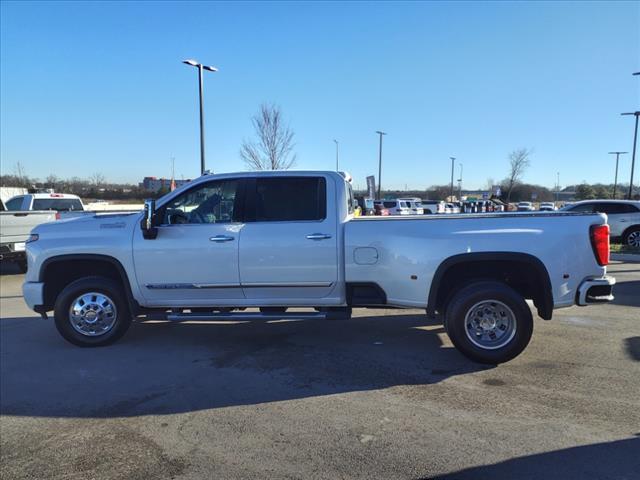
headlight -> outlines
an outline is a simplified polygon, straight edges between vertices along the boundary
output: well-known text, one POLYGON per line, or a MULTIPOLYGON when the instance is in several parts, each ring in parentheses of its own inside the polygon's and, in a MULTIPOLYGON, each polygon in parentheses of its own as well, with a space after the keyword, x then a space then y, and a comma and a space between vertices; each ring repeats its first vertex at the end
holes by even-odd
POLYGON ((37 234, 32 234, 34 233, 30 234, 28 238, 25 242, 26 244, 37 241, 39 239, 39 235, 37 234))

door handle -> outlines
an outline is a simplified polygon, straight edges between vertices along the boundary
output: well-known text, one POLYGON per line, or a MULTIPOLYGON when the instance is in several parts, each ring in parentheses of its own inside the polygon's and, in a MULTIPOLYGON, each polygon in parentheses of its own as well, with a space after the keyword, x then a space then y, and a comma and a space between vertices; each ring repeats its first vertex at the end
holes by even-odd
POLYGON ((314 234, 310 234, 306 235, 306 238, 310 240, 319 240, 330 239, 331 237, 332 236, 328 234, 316 233, 312 233, 314 234))
POLYGON ((216 235, 218 236, 210 237, 209 239, 210 241, 220 243, 224 242, 233 241, 235 237, 223 235, 216 235))

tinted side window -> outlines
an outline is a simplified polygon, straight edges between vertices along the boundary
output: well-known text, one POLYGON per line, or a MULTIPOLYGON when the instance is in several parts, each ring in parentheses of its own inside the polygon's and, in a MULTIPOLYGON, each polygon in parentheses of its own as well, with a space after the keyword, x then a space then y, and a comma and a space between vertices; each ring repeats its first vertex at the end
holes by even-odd
POLYGON ((169 202, 164 208, 162 219, 162 224, 198 224, 229 223, 234 220, 234 209, 238 187, 238 180, 223 180, 210 182, 185 192, 169 202))
POLYGON ((638 210, 632 205, 620 203, 602 203, 596 205, 596 211, 608 214, 608 215, 615 214, 635 213, 638 210))
POLYGON ((581 213, 592 213, 593 211, 593 204, 589 203, 587 204, 583 204, 577 205, 568 209, 568 211, 572 212, 581 213))
POLYGON ((34 199, 32 209, 35 210, 44 210, 67 211, 83 211, 83 207, 81 201, 78 199, 50 198, 52 199, 34 199))
POLYGON ((323 177, 276 177, 272 178, 256 178, 255 197, 255 221, 263 222, 267 221, 312 221, 323 220, 326 216, 326 183, 323 177))
POLYGON ((6 206, 7 210, 12 211, 16 211, 20 210, 23 200, 24 197, 18 197, 10 200, 6 203, 6 206))
POLYGON ((396 202, 394 201, 384 201, 383 204, 385 208, 395 208, 396 206, 396 202))

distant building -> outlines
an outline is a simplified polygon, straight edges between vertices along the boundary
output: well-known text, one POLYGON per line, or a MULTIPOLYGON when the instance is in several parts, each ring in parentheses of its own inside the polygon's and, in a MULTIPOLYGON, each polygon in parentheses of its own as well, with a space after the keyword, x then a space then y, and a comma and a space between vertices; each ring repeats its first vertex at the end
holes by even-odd
MULTIPOLYGON (((157 192, 163 189, 170 190, 171 186, 171 179, 166 178, 148 177, 144 177, 143 181, 138 185, 142 188, 150 192, 157 192)), ((177 188, 191 181, 191 179, 176 179, 174 180, 176 188, 177 188)))

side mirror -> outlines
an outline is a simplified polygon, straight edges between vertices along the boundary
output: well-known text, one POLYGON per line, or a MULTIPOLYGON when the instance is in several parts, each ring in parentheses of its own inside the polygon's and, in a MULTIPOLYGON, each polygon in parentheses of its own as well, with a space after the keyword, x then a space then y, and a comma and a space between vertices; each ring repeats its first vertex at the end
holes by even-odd
POLYGON ((140 225, 144 239, 156 239, 158 231, 156 224, 155 207, 155 200, 149 199, 145 200, 144 207, 144 214, 140 225))

